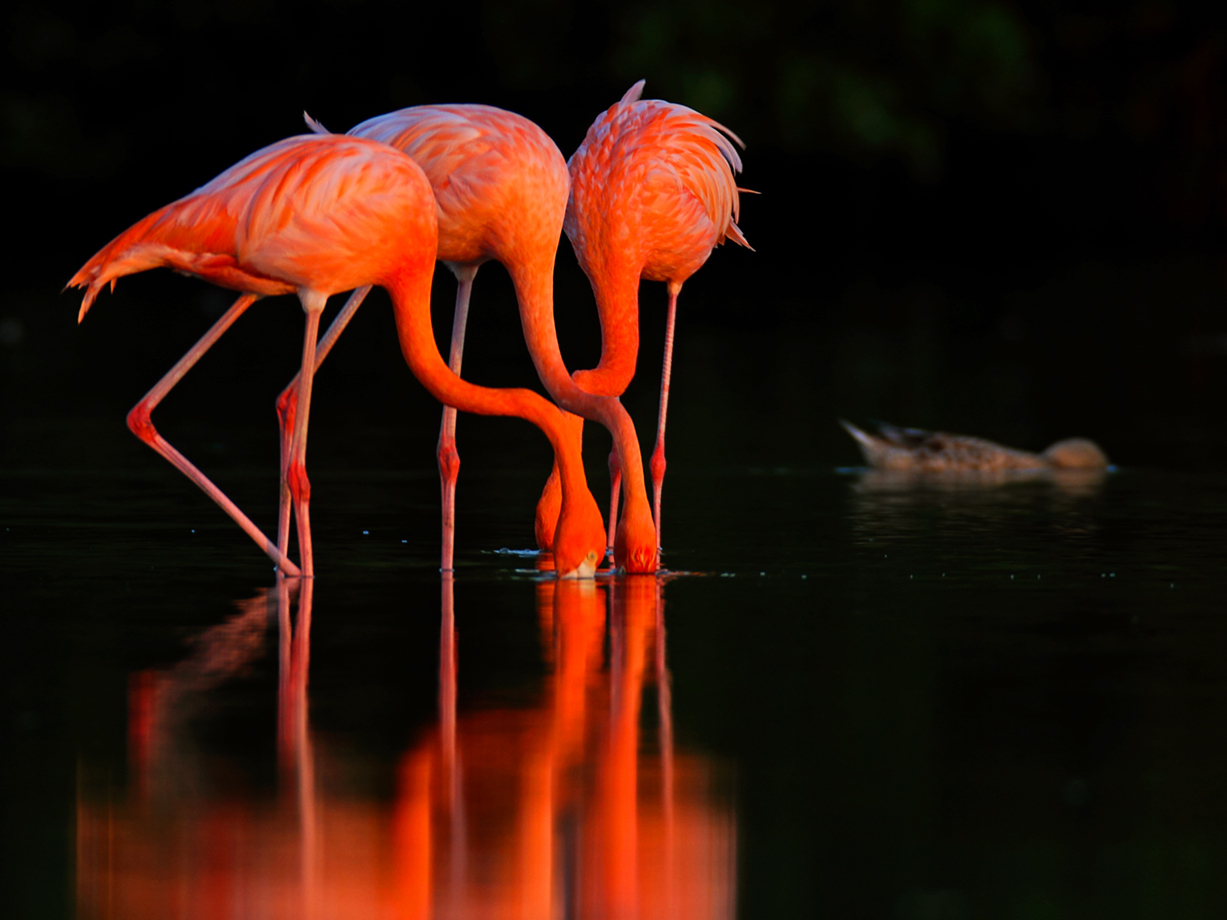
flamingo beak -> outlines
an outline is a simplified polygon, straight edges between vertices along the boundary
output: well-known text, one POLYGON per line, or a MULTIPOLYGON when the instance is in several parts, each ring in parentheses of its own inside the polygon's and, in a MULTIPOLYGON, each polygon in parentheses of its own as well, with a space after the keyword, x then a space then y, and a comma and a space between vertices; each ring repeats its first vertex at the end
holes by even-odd
POLYGON ((589 579, 594 578, 599 558, 595 552, 589 552, 583 561, 573 570, 559 576, 560 578, 569 579, 589 579))

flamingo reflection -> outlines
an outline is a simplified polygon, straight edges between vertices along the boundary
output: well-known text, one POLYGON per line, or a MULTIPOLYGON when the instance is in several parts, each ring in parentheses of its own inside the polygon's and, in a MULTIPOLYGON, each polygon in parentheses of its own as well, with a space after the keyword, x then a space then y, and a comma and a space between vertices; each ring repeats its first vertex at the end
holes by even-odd
POLYGON ((286 582, 241 605, 237 616, 201 638, 192 657, 174 668, 134 678, 132 695, 133 776, 126 799, 110 802, 81 791, 78 812, 78 896, 80 917, 222 917, 580 918, 733 917, 735 899, 733 818, 728 803, 715 795, 713 769, 704 759, 673 750, 661 580, 639 576, 605 582, 549 580, 536 585, 538 622, 549 670, 535 705, 467 710, 457 708, 459 664, 455 585, 450 572, 442 580, 438 719, 398 760, 391 804, 335 788, 341 754, 311 731, 307 709, 312 585, 286 582), (259 657, 266 626, 275 617, 279 630, 278 751, 284 795, 270 800, 209 790, 207 760, 180 714, 202 712, 209 690, 259 657), (187 788, 158 778, 195 773, 203 778, 187 788), (643 711, 655 685, 655 714, 643 711))

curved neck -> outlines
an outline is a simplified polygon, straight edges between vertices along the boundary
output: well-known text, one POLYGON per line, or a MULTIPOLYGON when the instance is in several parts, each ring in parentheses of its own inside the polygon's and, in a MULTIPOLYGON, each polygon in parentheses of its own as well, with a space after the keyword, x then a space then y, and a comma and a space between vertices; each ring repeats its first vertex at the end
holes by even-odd
POLYGON ((601 357, 597 368, 582 372, 582 386, 590 392, 607 396, 621 396, 633 378, 636 370, 639 341, 639 295, 640 270, 637 265, 621 264, 629 259, 604 264, 598 273, 599 281, 589 275, 596 302, 602 331, 601 357))
POLYGON ((406 272, 385 285, 392 299, 395 323, 402 352, 412 372, 437 400, 458 410, 477 414, 519 417, 531 422, 545 434, 554 449, 564 492, 587 488, 585 472, 578 452, 567 449, 567 434, 563 412, 535 392, 520 388, 495 389, 475 385, 463 380, 450 370, 439 352, 434 336, 430 313, 431 272, 406 272))
MULTIPOLYGON (((579 387, 568 372, 561 355, 555 326, 551 258, 548 270, 517 267, 509 269, 516 290, 525 338, 539 376, 549 393, 564 409, 600 423, 612 434, 617 449, 629 501, 641 498, 646 502, 646 491, 639 442, 629 415, 616 397, 594 395, 579 387)), ((634 335, 636 349, 638 334, 636 321, 634 335)))

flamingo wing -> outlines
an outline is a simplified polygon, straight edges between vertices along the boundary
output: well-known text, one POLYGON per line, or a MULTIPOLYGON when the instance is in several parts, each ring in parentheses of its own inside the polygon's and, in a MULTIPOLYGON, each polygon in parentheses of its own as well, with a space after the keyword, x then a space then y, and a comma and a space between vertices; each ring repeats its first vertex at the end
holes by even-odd
POLYGON ((373 118, 353 128, 349 134, 381 140, 403 151, 422 167, 435 193, 439 217, 439 259, 448 263, 474 264, 506 254, 515 237, 528 233, 556 241, 570 184, 565 162, 553 141, 535 124, 522 116, 491 106, 468 104, 416 106, 373 118))
POLYGON ((385 154, 386 146, 343 137, 313 135, 289 138, 254 153, 187 196, 145 217, 103 248, 74 275, 68 286, 87 288, 80 313, 82 319, 103 286, 125 275, 163 266, 197 275, 221 286, 264 295, 288 293, 304 287, 331 293, 365 284, 365 271, 394 246, 387 234, 393 213, 429 211, 429 189, 417 165, 385 154))
POLYGON ((644 278, 681 283, 702 265, 713 247, 729 239, 748 248, 749 244, 737 226, 740 201, 734 175, 743 167, 734 143, 742 142, 723 125, 689 108, 659 100, 641 100, 642 81, 631 88, 622 100, 597 118, 569 164, 573 178, 572 196, 565 229, 577 249, 592 253, 604 248, 638 247, 644 278))

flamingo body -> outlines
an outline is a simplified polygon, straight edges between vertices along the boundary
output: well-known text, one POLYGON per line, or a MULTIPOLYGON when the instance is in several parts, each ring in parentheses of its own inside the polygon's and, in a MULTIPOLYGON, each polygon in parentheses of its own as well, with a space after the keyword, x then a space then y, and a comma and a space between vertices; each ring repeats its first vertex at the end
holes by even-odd
POLYGON ((78 319, 83 319, 102 287, 120 277, 158 267, 167 267, 197 276, 225 288, 268 296, 309 291, 326 297, 370 281, 381 282, 396 268, 419 270, 437 232, 431 190, 420 169, 388 155, 384 146, 355 141, 340 142, 316 136, 291 137, 254 153, 192 193, 142 219, 101 250, 74 275, 68 285, 87 288, 78 319))
POLYGON ((542 261, 557 248, 570 184, 566 163, 556 145, 536 124, 517 114, 483 104, 416 106, 373 118, 353 127, 347 134, 382 141, 408 154, 421 167, 435 193, 438 206, 439 241, 438 260, 457 266, 477 266, 490 259, 501 262, 514 274, 519 265, 542 261))
POLYGON ((563 227, 593 287, 601 317, 603 340, 601 363, 596 370, 576 372, 577 382, 592 394, 620 396, 634 375, 638 344, 638 286, 640 279, 664 282, 677 290, 708 258, 713 248, 728 239, 749 247, 738 226, 739 196, 733 173, 741 170, 742 162, 729 136, 741 143, 726 127, 689 108, 659 100, 640 100, 645 81, 637 82, 617 104, 598 117, 568 164, 573 184, 563 227))
MULTIPOLYGON (((654 526, 658 540, 661 532, 661 495, 665 470, 665 433, 677 299, 684 282, 705 263, 713 248, 728 239, 750 248, 738 225, 740 199, 734 176, 743 166, 733 143, 742 141, 720 123, 689 108, 659 100, 641 100, 644 81, 639 81, 613 106, 597 118, 568 164, 572 182, 564 228, 595 293, 602 330, 602 353, 597 369, 578 371, 572 377, 581 388, 595 395, 619 397, 635 374, 639 346, 638 293, 640 279, 666 282, 669 297, 656 447, 650 460, 654 491, 654 526)), ((621 464, 611 455, 611 520, 618 502, 621 464)))
MULTIPOLYGON (((452 345, 451 370, 460 374, 470 288, 477 268, 489 259, 503 263, 517 284, 517 295, 532 285, 526 274, 551 274, 569 191, 568 167, 556 145, 540 127, 525 117, 493 106, 470 104, 441 104, 410 107, 372 118, 352 128, 347 134, 382 141, 406 153, 422 168, 434 192, 438 209, 439 237, 438 260, 446 264, 459 281, 452 345)), ((454 410, 445 408, 438 451, 444 518, 444 568, 451 568, 450 541, 454 540, 454 497, 460 462, 456 447, 454 410)), ((562 500, 556 466, 538 503, 534 529, 539 548, 551 551, 562 500)), ((582 440, 582 425, 574 430, 582 440)))

